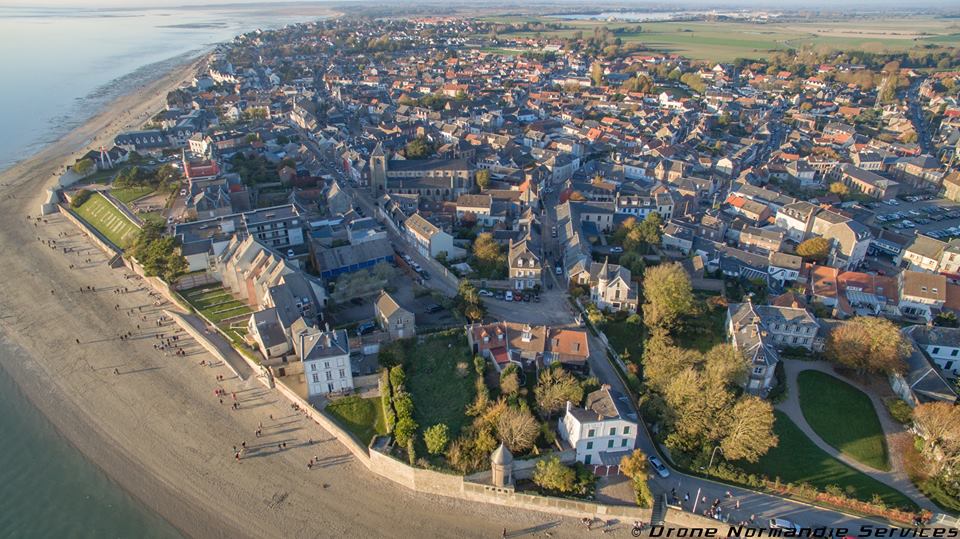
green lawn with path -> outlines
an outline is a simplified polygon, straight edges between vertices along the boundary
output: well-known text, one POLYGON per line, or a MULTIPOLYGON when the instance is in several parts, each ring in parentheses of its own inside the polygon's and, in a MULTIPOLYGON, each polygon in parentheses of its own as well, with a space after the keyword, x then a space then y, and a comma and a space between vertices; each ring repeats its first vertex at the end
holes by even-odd
POLYGON ((885 437, 874 407, 866 394, 849 384, 828 374, 812 370, 799 372, 797 381, 799 401, 804 417, 809 425, 824 441, 851 458, 876 469, 885 471, 890 469, 885 437))
POLYGON ((122 249, 129 248, 135 240, 140 230, 138 226, 114 206, 100 193, 93 193, 87 201, 74 210, 84 221, 97 230, 110 241, 122 249))
POLYGON ((779 438, 779 445, 772 449, 756 463, 736 462, 735 464, 746 472, 766 476, 772 481, 779 477, 782 482, 798 484, 807 483, 822 490, 831 485, 835 485, 852 497, 868 502, 875 494, 880 496, 888 506, 897 507, 914 508, 915 504, 905 495, 854 469, 833 458, 810 441, 796 425, 783 412, 775 411, 776 419, 774 430, 779 438))
POLYGON ((383 409, 380 397, 365 399, 355 395, 335 400, 326 406, 325 411, 331 415, 338 423, 353 434, 364 444, 368 444, 375 435, 386 434, 385 419, 383 415, 383 409))

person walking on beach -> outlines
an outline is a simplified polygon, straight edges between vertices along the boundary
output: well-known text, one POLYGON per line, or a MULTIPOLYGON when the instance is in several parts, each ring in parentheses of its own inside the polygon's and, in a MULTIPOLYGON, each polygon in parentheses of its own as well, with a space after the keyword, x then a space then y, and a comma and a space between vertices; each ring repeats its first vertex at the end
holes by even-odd
POLYGON ((114 373, 115 375, 119 375, 120 374, 118 368, 114 368, 114 373))

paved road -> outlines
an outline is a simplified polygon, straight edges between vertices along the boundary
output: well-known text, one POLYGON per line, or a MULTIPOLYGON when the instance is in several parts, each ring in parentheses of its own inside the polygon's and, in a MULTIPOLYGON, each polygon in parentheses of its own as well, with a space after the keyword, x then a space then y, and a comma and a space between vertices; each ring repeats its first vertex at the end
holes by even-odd
POLYGON ((916 78, 910 85, 907 91, 908 115, 918 136, 917 142, 924 153, 929 154, 935 153, 931 139, 931 133, 924 117, 919 94, 919 88, 925 78, 916 78))

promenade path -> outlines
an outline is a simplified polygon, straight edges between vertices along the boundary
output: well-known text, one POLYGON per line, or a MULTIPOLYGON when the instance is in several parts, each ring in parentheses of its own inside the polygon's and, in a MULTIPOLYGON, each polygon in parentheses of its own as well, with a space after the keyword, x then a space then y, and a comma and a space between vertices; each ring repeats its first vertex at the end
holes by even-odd
POLYGON ((787 415, 813 443, 828 454, 855 469, 905 494, 921 507, 939 513, 938 508, 917 489, 906 473, 901 456, 895 450, 900 439, 912 436, 903 426, 892 418, 881 399, 875 392, 859 381, 839 375, 828 361, 807 361, 786 359, 784 363, 788 390, 786 399, 775 407, 787 415), (812 429, 803 414, 800 405, 798 381, 799 373, 811 370, 825 373, 848 383, 864 393, 869 397, 881 424, 886 440, 891 468, 889 471, 878 470, 846 455, 826 442, 812 429))

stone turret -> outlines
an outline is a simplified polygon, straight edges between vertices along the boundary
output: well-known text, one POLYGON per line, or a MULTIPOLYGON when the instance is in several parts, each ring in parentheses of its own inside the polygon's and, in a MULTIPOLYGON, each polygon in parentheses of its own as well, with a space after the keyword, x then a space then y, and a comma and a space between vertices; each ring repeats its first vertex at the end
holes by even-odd
POLYGON ((494 486, 503 488, 504 487, 512 486, 513 457, 510 451, 501 443, 491 456, 491 462, 492 482, 494 486))

